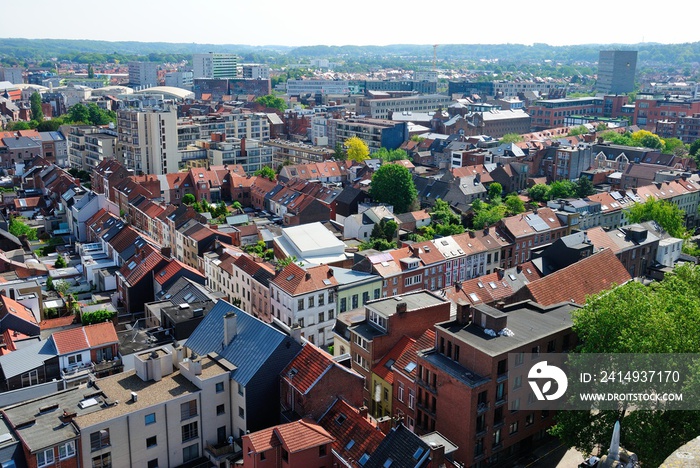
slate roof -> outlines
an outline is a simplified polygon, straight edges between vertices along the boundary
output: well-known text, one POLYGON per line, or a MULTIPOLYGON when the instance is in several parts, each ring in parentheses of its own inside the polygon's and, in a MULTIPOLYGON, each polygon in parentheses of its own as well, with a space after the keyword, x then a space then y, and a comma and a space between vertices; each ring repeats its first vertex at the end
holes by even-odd
POLYGON ((605 249, 597 253, 529 284, 524 287, 534 301, 544 306, 552 305, 564 302, 571 302, 581 305, 585 304, 587 296, 599 293, 616 285, 623 284, 632 279, 630 274, 610 249, 605 249))
POLYGON ((319 424, 331 434, 335 439, 333 443, 333 449, 344 461, 354 460, 353 466, 359 467, 358 462, 364 454, 369 455, 374 452, 384 438, 384 434, 365 418, 361 416, 357 410, 342 399, 338 399, 319 420, 319 424))
POLYGON ((0 367, 6 379, 17 376, 42 366, 46 360, 57 356, 57 352, 52 340, 39 341, 28 346, 5 355, 0 356, 0 367))
POLYGON ((391 430, 376 449, 371 455, 368 461, 364 464, 364 468, 410 467, 415 468, 422 468, 430 466, 430 448, 428 444, 402 424, 400 424, 391 430))
POLYGON ((278 347, 296 343, 293 339, 280 331, 252 316, 247 314, 237 307, 223 300, 219 300, 193 332, 186 342, 186 347, 201 356, 214 352, 235 365, 236 369, 231 372, 231 379, 244 386, 252 379, 278 347), (235 312, 237 319, 237 335, 227 344, 222 346, 224 335, 224 316, 230 312, 235 312))

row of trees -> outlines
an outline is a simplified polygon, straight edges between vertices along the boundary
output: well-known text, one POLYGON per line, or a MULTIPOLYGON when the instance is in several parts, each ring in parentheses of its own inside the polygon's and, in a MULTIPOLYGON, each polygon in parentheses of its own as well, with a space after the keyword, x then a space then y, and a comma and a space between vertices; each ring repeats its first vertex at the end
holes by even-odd
POLYGON ((550 200, 554 200, 562 198, 584 198, 596 193, 594 186, 589 178, 581 176, 576 183, 566 180, 556 181, 549 185, 545 184, 536 184, 528 190, 528 196, 533 200, 537 202, 545 203, 550 200))
POLYGON ((9 122, 5 130, 12 131, 34 129, 41 132, 46 131, 57 131, 61 125, 68 124, 82 124, 98 126, 116 123, 116 113, 113 111, 107 111, 100 108, 94 103, 83 104, 79 103, 73 105, 65 115, 60 116, 45 120, 44 115, 41 109, 41 95, 35 91, 30 98, 32 116, 32 120, 28 122, 23 121, 9 122))

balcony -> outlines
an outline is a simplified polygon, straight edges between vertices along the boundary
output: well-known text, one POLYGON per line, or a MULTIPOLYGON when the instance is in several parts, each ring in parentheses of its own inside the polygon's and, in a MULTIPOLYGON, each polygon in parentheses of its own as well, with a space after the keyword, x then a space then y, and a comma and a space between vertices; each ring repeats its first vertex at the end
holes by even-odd
POLYGON ((230 444, 226 443, 218 444, 212 444, 206 443, 206 450, 212 454, 216 458, 230 454, 235 453, 236 451, 236 444, 230 444))

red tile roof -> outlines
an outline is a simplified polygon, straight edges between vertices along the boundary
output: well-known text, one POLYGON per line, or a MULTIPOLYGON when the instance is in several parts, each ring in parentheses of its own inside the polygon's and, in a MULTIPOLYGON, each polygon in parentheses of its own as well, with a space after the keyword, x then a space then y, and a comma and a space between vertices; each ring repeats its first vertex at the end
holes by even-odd
POLYGON ((59 355, 63 355, 118 342, 116 331, 112 322, 105 322, 86 326, 69 329, 56 332, 51 335, 59 355))
POLYGON ((339 365, 332 360, 332 356, 319 348, 313 344, 306 342, 301 351, 289 364, 282 372, 281 378, 287 382, 300 393, 305 394, 322 378, 324 374, 334 366, 339 365))
POLYGON ((37 320, 31 310, 20 303, 4 295, 0 294, 0 302, 2 302, 2 307, 0 310, 0 321, 8 314, 11 314, 29 323, 38 325, 37 320))
POLYGON ((433 329, 427 329, 418 339, 413 342, 411 346, 404 350, 396 360, 393 366, 394 371, 400 372, 408 377, 413 378, 417 375, 417 356, 418 352, 426 349, 433 348, 435 344, 435 333, 433 329))
POLYGON ((74 323, 77 318, 71 314, 70 316, 60 317, 52 319, 47 319, 40 322, 40 330, 47 330, 55 328, 60 328, 68 326, 74 323))
POLYGON ((397 343, 379 362, 371 371, 390 385, 393 385, 394 379, 394 375, 391 366, 397 361, 400 356, 406 352, 415 344, 416 340, 404 335, 397 343))
POLYGON ((173 258, 169 260, 169 263, 163 268, 159 271, 155 273, 154 278, 158 283, 162 285, 174 277, 175 275, 184 270, 188 271, 201 277, 206 278, 203 274, 197 270, 183 263, 178 260, 173 258))
POLYGON ((327 265, 323 265, 310 267, 305 270, 294 263, 290 263, 271 281, 281 289, 292 296, 329 288, 339 285, 336 279, 332 274, 332 268, 327 265))
POLYGON ((370 454, 374 452, 384 438, 384 434, 367 419, 361 416, 358 410, 339 398, 320 419, 318 423, 336 439, 333 443, 333 450, 343 459, 348 462, 353 459, 352 466, 360 467, 357 461, 366 453, 370 454))
POLYGON ((542 305, 547 306, 564 302, 571 302, 583 305, 589 295, 596 294, 631 280, 630 274, 610 249, 606 249, 531 283, 524 287, 532 300, 542 305))
POLYGON ((281 445, 286 448, 287 452, 293 453, 301 451, 330 443, 335 440, 323 427, 310 420, 301 420, 268 428, 243 436, 249 438, 252 448, 255 453, 260 453, 281 445))

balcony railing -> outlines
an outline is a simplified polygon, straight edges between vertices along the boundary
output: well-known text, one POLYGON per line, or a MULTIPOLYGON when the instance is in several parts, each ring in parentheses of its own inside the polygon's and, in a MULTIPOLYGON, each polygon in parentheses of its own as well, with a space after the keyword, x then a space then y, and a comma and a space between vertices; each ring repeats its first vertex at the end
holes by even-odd
POLYGON ((206 450, 210 452, 213 456, 218 457, 229 454, 235 452, 235 445, 226 443, 224 444, 215 444, 217 445, 207 443, 206 450))

